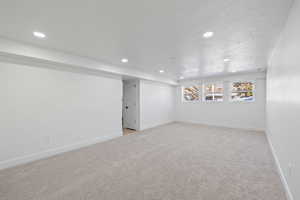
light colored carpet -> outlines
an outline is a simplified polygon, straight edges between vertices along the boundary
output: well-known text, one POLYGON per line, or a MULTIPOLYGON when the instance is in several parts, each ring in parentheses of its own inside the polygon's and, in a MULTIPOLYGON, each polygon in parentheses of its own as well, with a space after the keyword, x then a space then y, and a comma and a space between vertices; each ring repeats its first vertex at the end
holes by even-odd
POLYGON ((261 132, 247 131, 235 129, 213 127, 179 123, 171 124, 126 136, 78 150, 10 169, 0 171, 0 200, 117 200, 285 200, 284 191, 277 173, 265 135, 261 132))

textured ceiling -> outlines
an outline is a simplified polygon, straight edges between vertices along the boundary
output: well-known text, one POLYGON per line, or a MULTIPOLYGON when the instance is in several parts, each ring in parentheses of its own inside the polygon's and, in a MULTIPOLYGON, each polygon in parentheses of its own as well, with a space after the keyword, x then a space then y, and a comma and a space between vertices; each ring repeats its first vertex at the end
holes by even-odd
POLYGON ((74 54, 93 58, 108 64, 137 69, 147 73, 158 74, 159 69, 164 69, 164 76, 175 79, 181 76, 188 78, 198 76, 206 76, 219 75, 224 73, 252 71, 267 67, 268 58, 285 21, 292 0, 144 0, 87 0, 83 1, 65 0, 53 0, 49 1, 33 0, 20 1, 16 0, 1 0, 0 5, 0 36, 74 54), (32 32, 36 30, 46 33, 47 38, 42 40, 33 37, 32 32), (216 34, 212 38, 204 39, 201 35, 207 31, 212 31, 216 34), (124 64, 119 61, 124 57, 128 58, 130 63, 124 64), (231 58, 230 62, 224 64, 223 58, 231 58))

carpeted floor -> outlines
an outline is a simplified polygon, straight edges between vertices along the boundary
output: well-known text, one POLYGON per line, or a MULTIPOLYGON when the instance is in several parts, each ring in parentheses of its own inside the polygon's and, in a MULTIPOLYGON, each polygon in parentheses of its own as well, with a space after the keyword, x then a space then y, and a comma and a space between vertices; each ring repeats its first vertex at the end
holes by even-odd
POLYGON ((178 123, 171 124, 126 136, 78 150, 13 168, 0 171, 0 200, 117 200, 285 200, 284 191, 277 173, 265 135, 261 132, 178 123))

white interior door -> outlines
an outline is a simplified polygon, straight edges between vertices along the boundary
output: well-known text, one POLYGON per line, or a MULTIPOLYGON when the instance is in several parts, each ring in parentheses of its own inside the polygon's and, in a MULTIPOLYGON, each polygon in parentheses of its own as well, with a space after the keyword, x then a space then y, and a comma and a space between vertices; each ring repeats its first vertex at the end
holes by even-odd
POLYGON ((135 129, 136 131, 138 128, 137 124, 138 112, 138 101, 137 103, 138 97, 138 82, 135 80, 126 80, 124 81, 123 82, 123 128, 135 129))

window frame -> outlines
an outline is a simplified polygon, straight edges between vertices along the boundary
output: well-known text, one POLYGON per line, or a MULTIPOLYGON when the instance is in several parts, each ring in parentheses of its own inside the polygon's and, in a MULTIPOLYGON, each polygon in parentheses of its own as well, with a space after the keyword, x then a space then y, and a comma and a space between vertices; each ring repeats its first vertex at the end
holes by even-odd
MULTIPOLYGON (((202 101, 206 103, 220 103, 224 102, 225 92, 224 81, 216 81, 214 82, 208 82, 202 83, 202 101), (205 89, 206 85, 210 85, 211 84, 215 85, 217 84, 221 84, 222 86, 223 91, 222 94, 222 100, 218 101, 217 100, 206 100, 205 97, 205 89)), ((215 92, 211 93, 213 94, 213 99, 214 99, 214 97, 216 93, 215 92)))
POLYGON ((230 80, 228 89, 229 93, 228 98, 229 96, 229 102, 234 103, 252 103, 256 101, 256 81, 254 80, 233 80, 235 81, 231 81, 230 80), (232 89, 233 83, 235 83, 236 82, 251 82, 253 85, 252 94, 253 92, 253 99, 250 101, 234 100, 232 98, 232 94, 233 90, 232 89))
POLYGON ((202 99, 201 94, 202 96, 201 89, 201 84, 190 84, 192 85, 181 86, 181 98, 182 102, 187 103, 192 103, 201 102, 201 97, 202 99), (199 88, 198 93, 199 97, 198 100, 190 101, 186 100, 184 97, 184 89, 187 88, 194 87, 192 86, 197 86, 199 88))

